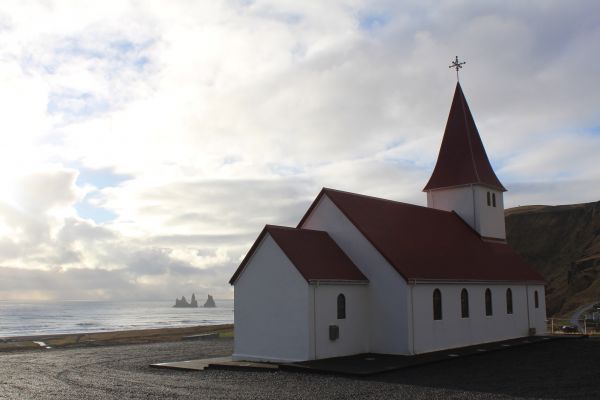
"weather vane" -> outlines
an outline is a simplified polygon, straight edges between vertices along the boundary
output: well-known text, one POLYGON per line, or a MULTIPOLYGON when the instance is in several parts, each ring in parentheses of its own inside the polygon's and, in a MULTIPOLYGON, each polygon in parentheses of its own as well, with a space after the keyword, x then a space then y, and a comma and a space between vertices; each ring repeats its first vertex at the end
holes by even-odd
POLYGON ((464 67, 462 66, 467 62, 459 62, 458 58, 459 57, 455 56, 455 60, 453 60, 451 66, 450 64, 449 68, 455 68, 457 76, 457 81, 459 81, 459 70, 464 67))

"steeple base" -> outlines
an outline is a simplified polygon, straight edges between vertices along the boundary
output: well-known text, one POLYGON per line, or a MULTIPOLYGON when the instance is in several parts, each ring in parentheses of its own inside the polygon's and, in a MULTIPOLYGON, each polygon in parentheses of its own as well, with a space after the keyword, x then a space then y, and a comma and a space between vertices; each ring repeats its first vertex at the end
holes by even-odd
POLYGON ((480 185, 465 185, 456 187, 437 189, 427 191, 427 201, 428 207, 448 211, 454 211, 470 226, 481 236, 493 240, 506 240, 504 213, 503 196, 503 192, 480 185))

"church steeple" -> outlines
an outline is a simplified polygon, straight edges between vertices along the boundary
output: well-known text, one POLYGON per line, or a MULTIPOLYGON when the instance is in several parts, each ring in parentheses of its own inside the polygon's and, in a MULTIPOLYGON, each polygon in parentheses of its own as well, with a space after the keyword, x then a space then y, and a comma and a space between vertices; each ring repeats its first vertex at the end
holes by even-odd
POLYGON ((480 184, 499 191, 506 191, 492 169, 485 150, 459 82, 457 83, 436 165, 428 183, 423 190, 425 191, 474 184, 480 184))
POLYGON ((450 211, 454 211, 484 238, 504 241, 506 237, 504 217, 503 194, 506 190, 493 171, 466 100, 459 83, 457 83, 437 161, 433 172, 427 184, 423 190, 427 193, 427 201, 428 207, 450 211))

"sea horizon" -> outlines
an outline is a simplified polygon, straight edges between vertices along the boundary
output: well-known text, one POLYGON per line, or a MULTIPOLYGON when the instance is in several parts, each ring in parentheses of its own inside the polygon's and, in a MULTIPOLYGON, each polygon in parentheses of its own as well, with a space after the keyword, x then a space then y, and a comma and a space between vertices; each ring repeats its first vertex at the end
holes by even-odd
POLYGON ((199 308, 174 308, 174 299, 160 300, 120 301, 110 300, 83 300, 27 301, 0 300, 0 338, 9 338, 13 337, 68 334, 132 330, 227 324, 233 323, 233 299, 215 299, 217 308, 202 308, 204 299, 199 299, 199 308))

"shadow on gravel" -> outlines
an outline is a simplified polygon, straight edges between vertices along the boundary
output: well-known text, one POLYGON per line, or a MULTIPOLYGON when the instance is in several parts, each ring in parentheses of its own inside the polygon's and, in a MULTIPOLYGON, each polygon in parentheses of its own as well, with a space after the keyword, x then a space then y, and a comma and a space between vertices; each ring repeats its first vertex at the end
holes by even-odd
POLYGON ((371 381, 396 383, 426 387, 481 392, 505 395, 545 398, 598 398, 598 378, 600 374, 600 339, 586 338, 580 339, 554 341, 441 362, 382 374, 365 379, 371 381))

